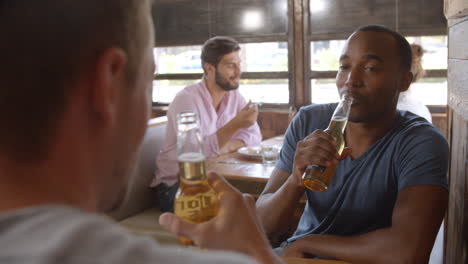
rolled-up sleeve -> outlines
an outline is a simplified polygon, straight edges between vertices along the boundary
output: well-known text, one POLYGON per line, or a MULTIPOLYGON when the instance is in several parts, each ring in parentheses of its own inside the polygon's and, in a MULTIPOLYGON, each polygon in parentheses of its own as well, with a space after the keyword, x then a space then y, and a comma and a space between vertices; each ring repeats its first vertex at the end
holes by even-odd
MULTIPOLYGON (((261 131, 257 122, 255 124, 247 128, 243 128, 238 130, 231 139, 236 140, 242 140, 248 146, 253 146, 260 145, 260 144, 262 140, 262 136, 261 131)), ((239 94, 240 95, 236 98, 237 102, 237 112, 236 114, 242 110, 244 108, 247 103, 245 99, 239 94)))
POLYGON ((219 155, 219 147, 217 135, 218 134, 214 133, 212 134, 203 136, 203 141, 204 145, 205 155, 207 158, 211 158, 216 156, 219 155))

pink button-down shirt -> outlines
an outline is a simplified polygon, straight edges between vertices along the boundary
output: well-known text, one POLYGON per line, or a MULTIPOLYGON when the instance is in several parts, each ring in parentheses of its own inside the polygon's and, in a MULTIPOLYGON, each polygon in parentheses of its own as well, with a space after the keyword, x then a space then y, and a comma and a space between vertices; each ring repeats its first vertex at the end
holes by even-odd
MULTIPOLYGON (((166 136, 163 148, 159 154, 156 161, 157 168, 155 173, 155 177, 151 184, 152 187, 156 186, 161 183, 165 183, 171 185, 178 181, 178 171, 179 171, 176 154, 177 148, 177 132, 176 115, 181 112, 193 112, 197 113, 200 119, 200 127, 204 145, 205 157, 210 158, 219 155, 219 147, 216 132, 234 118, 237 114, 247 103, 238 90, 229 91, 222 99, 217 112, 212 103, 212 98, 205 84, 204 80, 189 86, 178 93, 170 105, 167 113, 168 123, 166 130, 166 136)), ((246 145, 251 146, 260 144, 262 137, 257 123, 248 128, 239 129, 231 139, 244 141, 246 145)))

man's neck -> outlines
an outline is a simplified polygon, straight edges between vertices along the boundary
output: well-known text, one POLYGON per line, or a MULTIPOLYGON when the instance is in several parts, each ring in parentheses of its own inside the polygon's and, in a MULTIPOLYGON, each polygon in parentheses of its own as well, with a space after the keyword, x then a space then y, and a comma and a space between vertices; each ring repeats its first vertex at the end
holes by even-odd
POLYGON ((0 212, 10 211, 22 208, 46 205, 63 205, 81 208, 90 211, 95 211, 97 207, 95 191, 88 188, 87 179, 82 177, 77 177, 71 176, 85 173, 82 169, 71 166, 72 164, 57 160, 52 157, 51 160, 36 163, 32 162, 19 162, 0 156, 0 192, 3 196, 0 200, 0 212))
POLYGON ((215 110, 217 111, 219 107, 224 96, 226 95, 227 91, 223 90, 222 88, 218 86, 214 80, 209 80, 209 79, 205 77, 204 80, 210 94, 212 98, 212 103, 215 110))
POLYGON ((345 137, 347 144, 347 146, 352 148, 352 152, 351 157, 355 159, 359 158, 363 154, 374 144, 391 130, 394 125, 397 116, 397 112, 395 111, 388 114, 386 118, 377 119, 371 122, 348 122, 345 133, 345 137))

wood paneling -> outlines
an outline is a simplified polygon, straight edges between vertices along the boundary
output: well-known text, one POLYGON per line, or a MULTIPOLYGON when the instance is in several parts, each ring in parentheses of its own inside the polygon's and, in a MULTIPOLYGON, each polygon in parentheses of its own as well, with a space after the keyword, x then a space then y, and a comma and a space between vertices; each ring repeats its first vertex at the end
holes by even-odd
POLYGON ((295 87, 294 92, 294 96, 291 103, 296 106, 300 106, 308 104, 310 100, 306 99, 310 97, 310 92, 302 87, 307 87, 307 79, 305 78, 305 74, 307 70, 306 64, 307 50, 304 46, 304 37, 305 33, 304 22, 303 0, 293 0, 293 19, 294 23, 293 40, 293 53, 294 77, 293 75, 295 87))
MULTIPOLYGON (((449 132, 451 147, 451 160, 449 178, 450 191, 448 212, 447 217, 446 248, 445 263, 468 263, 468 74, 468 50, 465 46, 468 39, 466 35, 468 31, 468 17, 449 21, 449 50, 448 73, 448 97, 449 119, 449 132)), ((446 13, 450 16, 461 13, 468 5, 465 0, 461 1, 446 1, 446 13)))
MULTIPOLYGON (((465 20, 464 22, 458 23, 450 27, 449 32, 449 41, 448 45, 449 59, 459 59, 468 60, 468 30, 467 23, 465 20)), ((456 70, 455 66, 451 68, 452 72, 456 70)))
POLYGON ((445 15, 448 19, 453 18, 468 16, 468 1, 464 0, 445 0, 444 3, 444 11, 445 15))
POLYGON ((464 117, 468 121, 468 76, 468 60, 460 59, 449 59, 448 64, 448 85, 449 89, 448 96, 448 105, 460 115, 464 117))
POLYGON ((468 157, 467 153, 468 147, 468 122, 459 115, 454 112, 452 121, 452 130, 451 159, 449 183, 450 187, 449 202, 447 221, 446 257, 446 263, 468 263, 468 237, 466 234, 468 227, 468 195, 467 180, 468 176, 467 163, 468 157))
POLYGON ((259 114, 258 119, 258 123, 261 129, 261 132, 264 139, 270 138, 279 135, 284 134, 288 126, 289 122, 289 112, 282 110, 262 110, 259 114))
POLYGON ((441 130, 444 135, 448 138, 447 121, 447 114, 445 113, 433 113, 431 114, 432 120, 432 124, 441 130))

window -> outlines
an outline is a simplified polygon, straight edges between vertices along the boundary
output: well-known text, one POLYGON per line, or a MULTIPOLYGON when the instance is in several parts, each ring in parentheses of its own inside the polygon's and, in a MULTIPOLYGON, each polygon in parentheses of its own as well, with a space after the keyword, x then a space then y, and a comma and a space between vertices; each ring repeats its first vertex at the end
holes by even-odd
POLYGON ((188 73, 202 73, 200 54, 201 54, 201 46, 184 46, 180 47, 160 48, 154 48, 154 53, 155 61, 157 66, 156 71, 157 74, 165 74, 188 73))
MULTIPOLYGON (((287 42, 264 42, 260 43, 248 43, 240 44, 241 48, 242 69, 243 73, 239 90, 246 100, 250 99, 255 102, 280 104, 285 104, 289 103, 288 63, 288 47, 287 42)), ((154 48, 154 53, 156 65, 156 79, 153 83, 153 102, 165 104, 170 103, 178 92, 186 86, 194 83, 201 79, 203 72, 201 62, 201 50, 202 46, 198 45, 192 46, 162 47, 154 48)))
MULTIPOLYGON (((425 52, 422 59, 423 68, 427 71, 425 77, 421 79, 417 82, 412 84, 410 88, 410 92, 423 103, 427 105, 447 105, 447 80, 446 76, 447 64, 447 36, 440 35, 438 36, 411 36, 406 38, 410 44, 415 43, 421 45, 425 52)), ((339 99, 336 90, 335 80, 332 78, 338 69, 338 60, 344 46, 346 40, 328 40, 324 41, 312 41, 310 45, 310 68, 312 77, 310 82, 311 92, 311 103, 322 103, 335 102, 339 99)))

